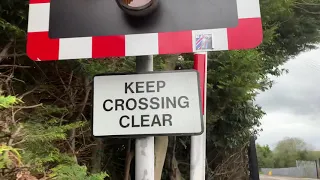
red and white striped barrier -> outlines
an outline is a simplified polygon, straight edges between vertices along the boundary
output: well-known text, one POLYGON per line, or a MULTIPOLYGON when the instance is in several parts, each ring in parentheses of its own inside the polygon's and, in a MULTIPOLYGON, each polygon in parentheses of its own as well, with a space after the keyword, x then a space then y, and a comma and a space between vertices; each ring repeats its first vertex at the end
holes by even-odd
POLYGON ((30 0, 29 13, 27 52, 28 56, 33 60, 41 61, 70 59, 91 58, 113 57, 126 56, 154 55, 161 54, 174 54, 192 52, 197 52, 195 48, 195 40, 194 36, 199 33, 208 33, 212 34, 213 42, 213 51, 244 49, 254 48, 261 43, 263 38, 260 11, 259 0, 237 0, 238 15, 239 21, 238 26, 233 28, 212 29, 202 30, 195 30, 175 32, 166 32, 142 34, 123 35, 70 38, 50 39, 48 35, 49 27, 50 0, 30 0))

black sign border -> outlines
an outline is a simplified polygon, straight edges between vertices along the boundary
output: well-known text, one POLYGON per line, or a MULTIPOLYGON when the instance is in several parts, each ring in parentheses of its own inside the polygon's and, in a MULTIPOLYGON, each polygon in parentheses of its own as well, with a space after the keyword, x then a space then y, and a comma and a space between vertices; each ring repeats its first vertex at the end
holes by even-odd
POLYGON ((104 137, 113 138, 141 138, 153 136, 195 136, 200 135, 204 133, 204 125, 203 118, 204 114, 202 114, 203 110, 202 106, 201 93, 199 74, 200 73, 196 70, 190 70, 168 71, 153 71, 141 73, 134 72, 120 73, 103 73, 94 75, 91 87, 92 87, 91 104, 92 104, 90 122, 91 120, 90 126, 91 124, 91 131, 92 135, 96 138, 106 138, 104 137), (102 76, 114 76, 127 75, 148 74, 154 74, 169 73, 173 74, 178 73, 182 73, 185 72, 196 72, 198 84, 199 100, 200 114, 199 112, 201 124, 201 131, 197 133, 179 133, 159 134, 143 134, 113 135, 109 135, 95 136, 93 132, 93 122, 94 102, 94 81, 95 77, 102 76))

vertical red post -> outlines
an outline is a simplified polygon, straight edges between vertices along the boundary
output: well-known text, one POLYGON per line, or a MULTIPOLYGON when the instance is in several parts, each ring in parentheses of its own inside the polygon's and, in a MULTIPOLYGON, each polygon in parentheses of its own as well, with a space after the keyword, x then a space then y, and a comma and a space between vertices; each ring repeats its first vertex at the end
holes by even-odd
POLYGON ((205 103, 205 96, 204 98, 205 90, 205 86, 207 66, 206 67, 207 59, 207 54, 194 54, 194 69, 198 71, 199 72, 201 96, 202 106, 202 112, 204 115, 205 103))

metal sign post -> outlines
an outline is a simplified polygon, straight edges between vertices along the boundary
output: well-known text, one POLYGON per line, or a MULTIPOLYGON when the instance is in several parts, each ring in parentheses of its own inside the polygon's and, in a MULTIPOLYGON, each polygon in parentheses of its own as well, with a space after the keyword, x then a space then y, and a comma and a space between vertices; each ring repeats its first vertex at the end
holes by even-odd
MULTIPOLYGON (((136 139, 135 148, 135 179, 140 180, 154 180, 154 137, 144 137, 146 138, 142 138, 136 139)), ((143 73, 153 71, 153 56, 139 56, 141 57, 136 57, 136 72, 139 73, 143 73)))

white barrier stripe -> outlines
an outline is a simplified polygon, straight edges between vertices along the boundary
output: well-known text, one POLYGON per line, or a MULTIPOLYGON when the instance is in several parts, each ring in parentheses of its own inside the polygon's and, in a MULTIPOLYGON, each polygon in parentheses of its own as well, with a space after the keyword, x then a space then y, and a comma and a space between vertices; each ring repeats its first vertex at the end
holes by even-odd
POLYGON ((49 31, 49 23, 50 7, 50 3, 42 3, 38 4, 30 4, 29 7, 28 27, 28 32, 36 32, 49 31))
POLYGON ((239 19, 246 18, 256 18, 261 17, 260 9, 259 0, 237 0, 238 17, 239 19))
POLYGON ((82 38, 61 38, 59 44, 60 44, 59 49, 59 59, 65 59, 84 58, 92 58, 92 37, 86 37, 82 38))
POLYGON ((159 53, 158 42, 159 42, 158 37, 158 33, 149 33, 147 34, 141 34, 129 35, 125 35, 125 52, 126 56, 149 55, 152 54, 157 54, 159 53))

